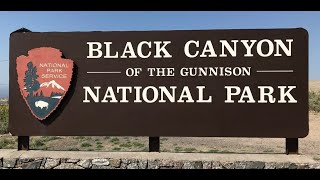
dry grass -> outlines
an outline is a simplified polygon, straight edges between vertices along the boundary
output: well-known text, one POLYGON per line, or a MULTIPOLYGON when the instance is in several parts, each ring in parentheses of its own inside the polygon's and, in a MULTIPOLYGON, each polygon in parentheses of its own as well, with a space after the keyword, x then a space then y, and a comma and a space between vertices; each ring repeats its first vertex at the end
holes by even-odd
POLYGON ((8 127, 9 111, 9 106, 7 105, 0 105, 0 134, 8 133, 8 127))
POLYGON ((320 91, 320 80, 313 80, 309 81, 309 90, 312 91, 320 91))
POLYGON ((320 91, 313 91, 309 92, 309 110, 311 111, 320 112, 320 91))

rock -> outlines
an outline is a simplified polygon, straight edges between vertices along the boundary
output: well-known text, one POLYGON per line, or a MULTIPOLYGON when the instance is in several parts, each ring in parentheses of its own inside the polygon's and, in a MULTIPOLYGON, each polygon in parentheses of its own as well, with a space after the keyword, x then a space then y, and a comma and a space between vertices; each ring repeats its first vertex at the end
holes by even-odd
POLYGON ((276 169, 276 163, 272 162, 266 162, 265 165, 265 169, 276 169))
POLYGON ((131 163, 130 159, 121 159, 121 163, 127 164, 131 163))
POLYGON ((16 158, 12 158, 8 159, 3 159, 3 167, 6 168, 14 168, 16 164, 17 160, 16 158))
POLYGON ((194 169, 194 167, 192 163, 188 161, 187 161, 183 163, 182 169, 194 169))
POLYGON ((127 164, 123 163, 121 163, 120 168, 121 169, 126 169, 127 168, 127 164))
POLYGON ((41 163, 40 168, 41 169, 45 169, 45 165, 47 158, 44 158, 41 163))
POLYGON ((157 160, 148 160, 147 169, 159 169, 159 161, 157 160))
POLYGON ((87 160, 80 160, 77 164, 82 167, 88 169, 92 167, 92 164, 90 159, 85 159, 87 160))
POLYGON ((53 159, 50 158, 46 159, 46 161, 44 167, 46 169, 51 169, 59 165, 60 163, 60 159, 53 159))
POLYGON ((234 169, 245 169, 246 167, 246 162, 242 161, 237 161, 235 162, 234 163, 234 169))
POLYGON ((134 163, 129 163, 131 164, 127 165, 127 169, 139 169, 138 163, 136 162, 132 162, 134 163))
POLYGON ((276 163, 276 169, 289 169, 289 167, 291 163, 285 162, 283 163, 276 163))
POLYGON ((292 169, 294 166, 293 164, 292 166, 291 163, 286 162, 282 163, 268 162, 266 163, 265 164, 265 169, 289 169, 290 165, 291 165, 292 169))
POLYGON ((287 168, 290 169, 297 169, 298 167, 298 165, 294 163, 290 163, 289 167, 287 168))
POLYGON ((147 169, 148 160, 139 160, 138 165, 139 165, 139 169, 147 169))
POLYGON ((124 162, 124 166, 126 163, 126 169, 138 169, 139 168, 138 164, 138 160, 136 159, 129 159, 131 160, 127 160, 127 162, 124 162))
POLYGON ((159 160, 159 167, 173 167, 174 165, 173 161, 172 160, 162 159, 164 160, 159 160))
POLYGON ((66 158, 61 158, 60 162, 62 163, 66 163, 68 159, 66 158))
POLYGON ((110 166, 116 168, 120 168, 121 162, 121 160, 119 159, 109 159, 110 166))
POLYGON ((25 163, 27 163, 35 160, 32 158, 21 158, 23 159, 18 159, 17 162, 16 166, 19 166, 25 163))
POLYGON ((132 161, 133 160, 127 159, 121 159, 120 169, 127 169, 128 163, 129 165, 132 161))
POLYGON ((300 163, 298 164, 297 165, 297 169, 309 169, 309 165, 307 164, 303 164, 305 163, 301 164, 300 163))
POLYGON ((67 161, 65 162, 70 163, 76 163, 80 161, 79 159, 67 159, 67 161))
POLYGON ((248 161, 247 163, 246 161, 246 165, 245 168, 248 169, 264 169, 265 165, 265 163, 260 161, 248 161))
POLYGON ((174 169, 171 167, 159 167, 159 169, 174 169))
POLYGON ((110 164, 108 160, 106 159, 93 159, 92 162, 93 165, 102 166, 108 166, 110 164))
POLYGON ((320 164, 318 163, 314 164, 309 164, 309 169, 320 169, 320 164))
POLYGON ((201 161, 176 161, 169 159, 153 159, 149 160, 143 159, 115 159, 99 158, 91 160, 91 159, 65 159, 45 158, 10 158, 6 159, 4 158, 0 158, 0 169, 91 169, 89 168, 96 169, 154 169, 320 169, 320 162, 315 162, 310 164, 308 163, 275 162, 249 161, 222 162, 205 160, 201 161))
POLYGON ((202 169, 203 166, 201 161, 189 162, 191 161, 188 161, 184 162, 182 169, 202 169))
POLYGON ((211 169, 212 167, 212 163, 209 161, 203 161, 202 165, 203 163, 203 169, 211 169))
POLYGON ((84 168, 75 164, 69 163, 61 163, 60 165, 54 168, 55 169, 84 169, 84 168))
POLYGON ((120 168, 121 169, 126 169, 128 164, 124 163, 121 161, 120 168))
POLYGON ((109 165, 110 166, 105 166, 107 170, 108 169, 118 169, 120 168, 116 168, 109 165))
POLYGON ((221 163, 224 169, 235 169, 235 163, 229 162, 223 162, 221 163))
POLYGON ((97 165, 93 164, 91 169, 108 169, 107 166, 99 165, 97 165))
POLYGON ((182 169, 184 163, 181 161, 176 161, 173 163, 174 165, 173 169, 182 169))
POLYGON ((202 161, 195 161, 194 164, 195 169, 203 169, 203 166, 202 161))
POLYGON ((214 169, 223 169, 223 167, 221 163, 217 161, 213 161, 211 166, 213 170, 214 169))
POLYGON ((42 161, 43 160, 34 160, 36 161, 32 161, 28 163, 22 164, 21 167, 23 169, 40 169, 40 168, 42 161))

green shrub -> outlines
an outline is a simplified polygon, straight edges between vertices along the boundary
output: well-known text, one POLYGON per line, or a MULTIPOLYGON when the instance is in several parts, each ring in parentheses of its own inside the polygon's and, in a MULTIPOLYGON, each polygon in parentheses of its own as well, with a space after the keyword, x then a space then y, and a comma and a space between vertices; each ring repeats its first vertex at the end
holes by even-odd
POLYGON ((93 146, 89 143, 85 142, 86 143, 83 143, 82 142, 81 147, 89 147, 93 146))
POLYGON ((119 139, 117 138, 112 138, 110 142, 115 143, 115 142, 119 142, 119 139))
POLYGON ((316 92, 314 91, 310 91, 309 94, 309 110, 317 112, 320 112, 320 91, 316 92))
POLYGON ((96 149, 101 149, 105 146, 99 145, 98 145, 97 144, 96 149))
POLYGON ((11 139, 1 138, 0 141, 0 149, 7 148, 12 148, 14 146, 15 142, 11 139))
POLYGON ((8 127, 9 111, 9 106, 7 105, 0 105, 0 134, 3 134, 8 133, 8 127))
POLYGON ((184 149, 182 147, 175 147, 175 152, 180 152, 184 149))
POLYGON ((193 148, 185 148, 184 151, 187 152, 193 152, 198 150, 194 148, 193 148))
POLYGON ((79 151, 79 149, 74 147, 70 148, 69 147, 68 151, 79 151))
POLYGON ((96 145, 102 145, 102 142, 98 141, 97 140, 96 145))
POLYGON ((41 139, 36 139, 32 142, 34 146, 34 147, 39 148, 37 147, 44 146, 45 145, 44 141, 41 139))
POLYGON ((133 142, 133 146, 136 147, 141 148, 145 146, 144 144, 137 142, 133 142))
POLYGON ((130 143, 126 143, 120 144, 120 147, 131 148, 132 146, 133 145, 129 142, 130 143))
POLYGON ((116 147, 112 149, 115 151, 120 151, 122 149, 120 147, 116 147))

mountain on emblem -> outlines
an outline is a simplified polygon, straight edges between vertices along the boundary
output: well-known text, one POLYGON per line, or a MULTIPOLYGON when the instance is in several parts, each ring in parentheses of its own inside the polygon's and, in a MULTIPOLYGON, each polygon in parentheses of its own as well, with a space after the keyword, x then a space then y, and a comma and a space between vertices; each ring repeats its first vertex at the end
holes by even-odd
POLYGON ((72 77, 73 65, 73 60, 69 59, 63 59, 60 50, 54 48, 48 47, 42 47, 40 48, 36 48, 28 51, 28 56, 22 55, 17 58, 17 65, 18 81, 20 89, 21 94, 23 98, 27 104, 33 115, 40 120, 43 120, 49 116, 57 107, 69 89, 70 83, 72 77))
POLYGON ((52 87, 54 89, 55 88, 60 89, 64 91, 65 91, 65 89, 53 80, 49 81, 51 82, 44 82, 39 86, 42 87, 52 87))

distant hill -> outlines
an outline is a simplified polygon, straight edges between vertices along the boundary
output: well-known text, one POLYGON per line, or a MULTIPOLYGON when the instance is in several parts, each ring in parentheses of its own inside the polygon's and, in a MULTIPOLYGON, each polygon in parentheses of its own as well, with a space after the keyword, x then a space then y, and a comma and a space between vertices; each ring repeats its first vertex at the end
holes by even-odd
POLYGON ((8 96, 8 87, 6 86, 0 86, 0 98, 7 98, 8 96))

